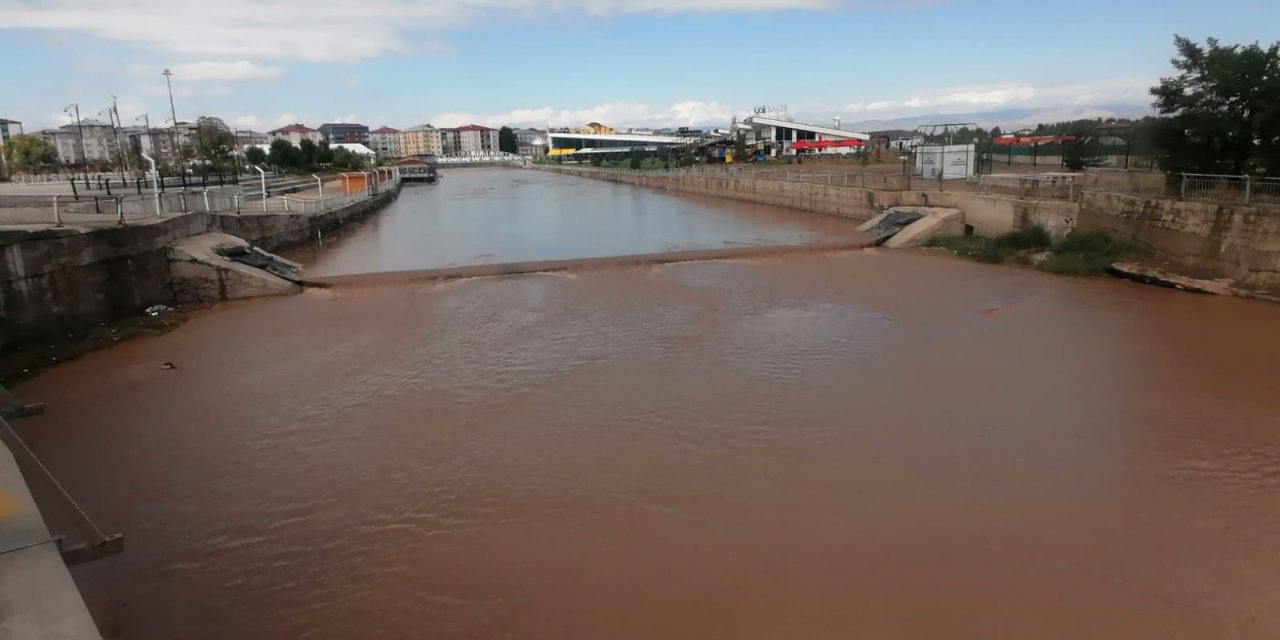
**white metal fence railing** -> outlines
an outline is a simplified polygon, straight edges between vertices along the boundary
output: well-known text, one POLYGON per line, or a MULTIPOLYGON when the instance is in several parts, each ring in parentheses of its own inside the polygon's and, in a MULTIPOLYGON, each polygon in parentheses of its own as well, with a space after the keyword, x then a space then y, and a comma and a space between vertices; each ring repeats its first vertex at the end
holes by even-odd
POLYGON ((65 224, 103 223, 125 225, 131 221, 196 212, 250 215, 267 213, 320 214, 367 200, 396 188, 399 183, 398 176, 390 175, 385 179, 354 191, 315 197, 295 194, 263 197, 259 194, 245 194, 237 191, 209 189, 106 196, 44 195, 36 196, 0 196, 0 225, 33 224, 61 226, 65 224))

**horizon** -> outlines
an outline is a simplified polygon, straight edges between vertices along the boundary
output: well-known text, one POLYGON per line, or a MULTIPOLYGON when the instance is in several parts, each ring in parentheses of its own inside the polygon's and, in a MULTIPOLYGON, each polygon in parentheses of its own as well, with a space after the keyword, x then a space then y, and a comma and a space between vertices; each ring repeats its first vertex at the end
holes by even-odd
POLYGON ((871 3, 848 0, 645 0, 638 2, 591 0, 442 1, 375 0, 354 14, 343 6, 315 6, 296 0, 261 3, 231 0, 212 13, 194 1, 135 0, 126 6, 84 6, 75 0, 7 4, 0 54, 40 62, 10 68, 10 83, 23 89, 0 107, 0 116, 21 121, 28 132, 69 123, 61 107, 78 102, 82 118, 95 120, 117 95, 122 123, 147 112, 154 127, 170 119, 164 68, 173 69, 173 97, 180 122, 215 114, 234 128, 267 131, 292 123, 358 122, 374 128, 415 126, 574 127, 594 120, 618 128, 708 127, 724 124, 759 104, 787 105, 793 118, 820 124, 838 116, 848 129, 907 128, 911 120, 960 115, 983 126, 1013 126, 1084 118, 1137 117, 1151 113, 1149 89, 1171 69, 1174 33, 1200 41, 1215 36, 1225 43, 1267 41, 1276 28, 1250 17, 1268 8, 1259 0, 1233 0, 1207 15, 1200 3, 1139 1, 1120 8, 1094 0, 1068 6, 1029 7, 1007 0, 917 0, 871 3))

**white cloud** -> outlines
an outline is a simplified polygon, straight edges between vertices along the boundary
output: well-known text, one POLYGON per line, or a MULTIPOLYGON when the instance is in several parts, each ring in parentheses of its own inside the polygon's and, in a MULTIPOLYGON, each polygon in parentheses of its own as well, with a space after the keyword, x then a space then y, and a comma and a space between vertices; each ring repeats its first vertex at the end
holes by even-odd
POLYGON ((435 116, 430 122, 439 127, 459 126, 472 123, 490 126, 546 127, 579 126, 588 122, 599 122, 617 128, 640 127, 726 125, 734 113, 731 109, 715 102, 684 101, 674 104, 664 109, 656 109, 647 105, 632 103, 612 103, 577 109, 556 109, 548 107, 531 109, 520 109, 500 114, 446 113, 435 116))
MULTIPOLYGON (((254 80, 267 80, 279 78, 285 73, 282 67, 260 65, 248 60, 237 61, 204 61, 174 64, 169 67, 175 78, 191 82, 210 81, 220 81, 224 82, 254 80)), ((161 71, 149 66, 141 70, 146 74, 160 74, 161 71)), ((131 69, 137 70, 139 65, 130 65, 131 69)))
POLYGON ((268 59, 325 62, 348 61, 425 51, 447 51, 447 45, 422 34, 505 20, 557 17, 548 14, 608 15, 778 11, 785 10, 861 10, 865 11, 914 10, 937 4, 943 0, 887 0, 872 3, 849 0, 367 0, 356 5, 306 0, 224 0, 213 7, 200 0, 123 0, 111 3, 88 3, 83 0, 14 0, 0 2, 5 19, 0 28, 50 30, 52 36, 70 32, 147 46, 158 51, 185 56, 235 57, 238 63, 190 63, 188 73, 216 80, 274 77, 279 70, 247 64, 248 60, 268 59))
POLYGON ((844 112, 855 117, 894 118, 933 113, 990 111, 1004 108, 1093 105, 1107 103, 1137 104, 1147 102, 1147 89, 1155 83, 1155 78, 1121 77, 1102 80, 1088 84, 1040 85, 1021 83, 945 88, 902 99, 874 101, 847 105, 844 112))

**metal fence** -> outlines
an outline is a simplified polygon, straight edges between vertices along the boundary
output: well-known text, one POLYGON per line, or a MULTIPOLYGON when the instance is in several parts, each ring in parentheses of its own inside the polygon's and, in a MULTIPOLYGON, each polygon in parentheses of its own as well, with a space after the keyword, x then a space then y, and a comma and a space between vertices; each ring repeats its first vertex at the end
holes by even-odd
POLYGON ((242 215, 269 213, 320 214, 363 201, 396 188, 400 181, 394 177, 356 191, 319 197, 292 195, 263 197, 259 194, 250 195, 230 190, 186 190, 124 195, 102 196, 45 195, 35 196, 0 196, 0 224, 28 224, 53 225, 102 223, 124 225, 137 221, 192 212, 212 212, 242 215))
POLYGON ((1225 204, 1260 205, 1280 205, 1280 178, 1265 178, 1249 176, 1184 173, 1169 174, 1156 171, 1135 171, 1091 169, 1086 172, 1085 188, 1089 190, 1225 204))

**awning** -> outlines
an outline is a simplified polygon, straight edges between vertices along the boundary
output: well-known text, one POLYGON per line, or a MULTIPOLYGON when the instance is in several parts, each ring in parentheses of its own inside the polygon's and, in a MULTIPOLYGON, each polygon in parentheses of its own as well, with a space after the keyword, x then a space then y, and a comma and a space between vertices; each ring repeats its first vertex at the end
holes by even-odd
POLYGON ((792 144, 790 148, 794 150, 806 150, 814 148, 814 143, 806 140, 801 140, 792 144))

